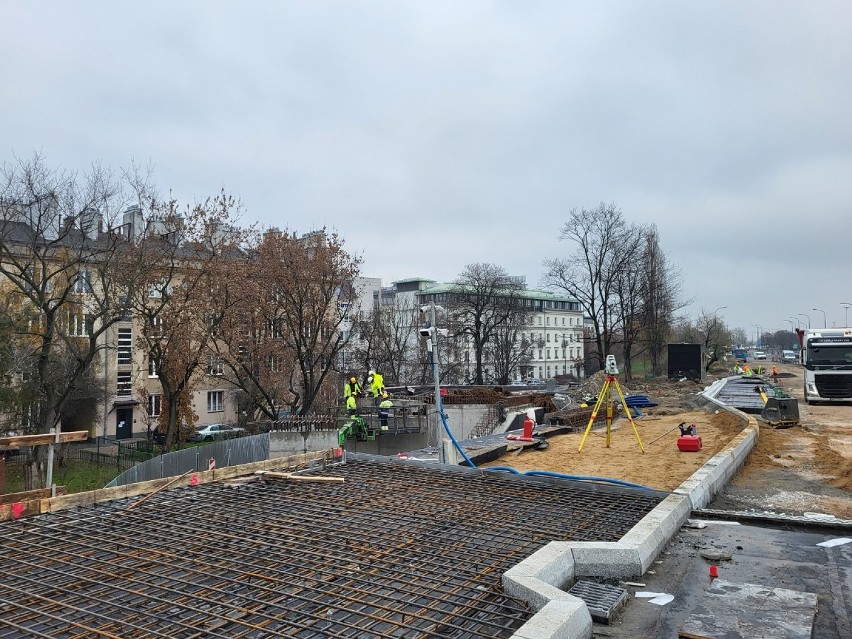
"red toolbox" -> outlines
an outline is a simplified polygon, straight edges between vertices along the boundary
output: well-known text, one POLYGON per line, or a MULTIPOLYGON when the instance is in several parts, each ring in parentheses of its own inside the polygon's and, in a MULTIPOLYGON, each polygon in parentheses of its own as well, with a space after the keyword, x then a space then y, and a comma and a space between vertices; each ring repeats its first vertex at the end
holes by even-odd
POLYGON ((699 436, 689 435, 685 435, 678 438, 677 445, 679 450, 685 452, 696 452, 700 450, 702 446, 701 438, 699 436))

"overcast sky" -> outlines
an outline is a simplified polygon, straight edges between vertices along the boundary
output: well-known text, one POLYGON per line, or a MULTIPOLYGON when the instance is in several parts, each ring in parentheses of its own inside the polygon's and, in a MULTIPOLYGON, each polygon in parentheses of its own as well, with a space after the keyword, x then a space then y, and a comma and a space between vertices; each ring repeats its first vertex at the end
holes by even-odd
POLYGON ((304 232, 324 226, 337 230, 364 261, 363 274, 390 282, 416 275, 449 282, 473 261, 495 263, 539 286, 544 258, 566 256, 575 247, 557 238, 570 209, 614 202, 631 222, 656 224, 667 256, 681 270, 689 314, 718 311, 731 328, 790 329, 789 317, 807 313, 813 325, 832 324, 846 321, 842 302, 852 302, 852 7, 848 1, 758 2, 440 2, 320 2, 23 2, 0 0, 0 162, 41 152, 49 165, 85 171, 95 160, 116 168, 151 162, 159 189, 188 203, 225 190, 242 199, 245 221, 304 232))

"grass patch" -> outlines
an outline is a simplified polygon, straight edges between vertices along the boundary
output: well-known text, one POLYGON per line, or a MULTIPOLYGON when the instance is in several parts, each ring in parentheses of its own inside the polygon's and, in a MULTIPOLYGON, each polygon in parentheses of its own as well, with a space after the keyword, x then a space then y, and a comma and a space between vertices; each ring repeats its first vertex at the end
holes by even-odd
MULTIPOLYGON (((116 477, 122 471, 112 464, 108 465, 96 464, 91 462, 71 461, 54 467, 53 480, 57 486, 65 486, 69 494, 83 492, 102 488, 116 477)), ((21 492, 25 490, 24 465, 17 463, 12 464, 6 463, 6 480, 5 493, 21 492)))

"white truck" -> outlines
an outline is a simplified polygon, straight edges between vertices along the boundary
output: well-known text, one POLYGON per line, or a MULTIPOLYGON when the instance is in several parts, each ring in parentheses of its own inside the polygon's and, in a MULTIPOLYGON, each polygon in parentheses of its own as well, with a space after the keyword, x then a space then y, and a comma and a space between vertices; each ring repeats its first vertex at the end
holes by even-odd
POLYGON ((804 399, 807 404, 818 402, 852 402, 852 328, 833 328, 831 329, 797 329, 801 347, 800 354, 800 362, 803 367, 804 389, 804 399))

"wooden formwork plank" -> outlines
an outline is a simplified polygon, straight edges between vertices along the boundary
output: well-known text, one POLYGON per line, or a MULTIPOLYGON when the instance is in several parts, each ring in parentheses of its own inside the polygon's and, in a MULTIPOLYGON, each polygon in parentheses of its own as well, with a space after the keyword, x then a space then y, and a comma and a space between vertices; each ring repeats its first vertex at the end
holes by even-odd
MULTIPOLYGON (((0 495, 0 505, 10 504, 17 502, 33 500, 39 500, 51 497, 52 493, 50 488, 40 489, 0 495)), ((59 496, 68 494, 66 486, 56 486, 56 495, 59 496)))
MULTIPOLYGON (((57 435, 49 433, 47 434, 21 435, 0 437, 0 447, 36 446, 57 443, 57 435)), ((89 431, 75 431, 60 433, 58 443, 64 443, 78 441, 86 441, 89 436, 89 431)))

